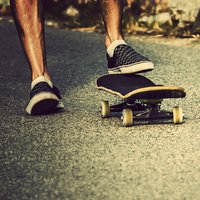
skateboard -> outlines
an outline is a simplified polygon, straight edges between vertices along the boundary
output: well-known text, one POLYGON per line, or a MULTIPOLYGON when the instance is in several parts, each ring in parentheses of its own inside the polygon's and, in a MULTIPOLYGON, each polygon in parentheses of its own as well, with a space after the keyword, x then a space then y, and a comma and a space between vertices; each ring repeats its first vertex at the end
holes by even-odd
POLYGON ((102 90, 109 93, 117 96, 122 99, 122 103, 117 104, 113 105, 109 105, 109 101, 102 101, 101 106, 101 114, 103 118, 111 117, 111 113, 122 112, 122 119, 124 127, 132 126, 135 120, 156 120, 173 119, 174 124, 179 124, 183 123, 183 113, 182 108, 178 106, 174 106, 172 111, 161 110, 161 106, 163 99, 183 98, 187 95, 182 87, 172 86, 157 85, 147 78, 143 76, 139 75, 131 74, 111 74, 109 75, 104 75, 97 79, 96 84, 97 89, 102 90))

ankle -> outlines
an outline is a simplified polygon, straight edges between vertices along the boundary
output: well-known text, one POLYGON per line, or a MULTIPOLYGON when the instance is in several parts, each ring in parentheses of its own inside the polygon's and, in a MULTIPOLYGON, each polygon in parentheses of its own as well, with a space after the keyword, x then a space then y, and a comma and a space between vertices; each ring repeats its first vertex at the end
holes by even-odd
POLYGON ((42 76, 51 81, 51 77, 48 72, 43 72, 45 73, 32 73, 32 81, 33 81, 39 77, 41 77, 42 76))
POLYGON ((124 40, 123 36, 121 34, 119 35, 115 35, 111 36, 113 35, 109 36, 107 33, 105 39, 105 45, 107 49, 110 45, 111 44, 115 41, 118 40, 124 40))
POLYGON ((50 80, 44 76, 40 76, 38 77, 32 81, 31 86, 31 90, 37 83, 44 82, 48 83, 48 84, 52 89, 53 87, 53 83, 50 81, 52 80, 50 80))

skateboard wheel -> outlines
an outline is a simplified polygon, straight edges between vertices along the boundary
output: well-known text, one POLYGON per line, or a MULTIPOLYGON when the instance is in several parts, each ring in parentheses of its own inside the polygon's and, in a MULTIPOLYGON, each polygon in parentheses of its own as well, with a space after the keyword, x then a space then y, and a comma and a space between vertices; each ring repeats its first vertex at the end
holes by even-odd
POLYGON ((133 125, 133 113, 131 109, 124 109, 122 113, 123 126, 128 127, 133 125))
POLYGON ((109 117, 110 113, 110 109, 109 102, 107 101, 102 101, 101 104, 101 114, 103 118, 109 117))
POLYGON ((176 105, 173 109, 173 120, 174 124, 179 124, 183 123, 183 112, 181 107, 177 106, 176 105))

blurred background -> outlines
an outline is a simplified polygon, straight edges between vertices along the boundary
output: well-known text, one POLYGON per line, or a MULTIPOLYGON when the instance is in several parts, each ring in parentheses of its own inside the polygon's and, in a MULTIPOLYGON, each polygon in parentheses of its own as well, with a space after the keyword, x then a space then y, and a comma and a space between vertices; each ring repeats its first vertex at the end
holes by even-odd
MULTIPOLYGON (((192 1, 184 0, 124 0, 125 7, 124 10, 124 20, 123 27, 128 34, 132 34, 159 35, 175 37, 200 37, 200 0, 190 0, 192 1)), ((58 28, 68 28, 86 31, 94 31, 103 32, 104 30, 99 7, 96 0, 45 0, 46 10, 46 24, 50 26, 54 26, 58 28)), ((0 0, 0 20, 11 17, 9 5, 9 0, 0 0)))

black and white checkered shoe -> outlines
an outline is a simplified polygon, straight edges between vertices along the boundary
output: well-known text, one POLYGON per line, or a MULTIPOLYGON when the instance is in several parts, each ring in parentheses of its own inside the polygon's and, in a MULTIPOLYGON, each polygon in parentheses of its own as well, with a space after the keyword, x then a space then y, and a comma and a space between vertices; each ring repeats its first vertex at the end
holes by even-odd
POLYGON ((146 57, 137 52, 132 48, 126 44, 121 44, 117 46, 116 46, 113 53, 113 55, 111 58, 107 53, 108 69, 108 73, 111 74, 123 74, 136 73, 149 71, 154 69, 154 64, 146 57))
POLYGON ((52 88, 47 82, 39 82, 32 88, 30 96, 30 100, 26 108, 26 112, 30 115, 39 115, 52 113, 64 108, 61 97, 59 93, 59 90, 55 87, 52 88), (61 101, 61 105, 60 103, 61 101))

